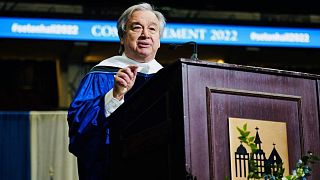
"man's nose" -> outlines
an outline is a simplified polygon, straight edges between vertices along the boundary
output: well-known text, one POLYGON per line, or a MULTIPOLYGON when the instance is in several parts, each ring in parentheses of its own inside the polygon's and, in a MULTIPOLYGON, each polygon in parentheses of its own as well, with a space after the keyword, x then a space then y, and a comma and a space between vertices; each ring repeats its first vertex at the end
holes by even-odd
POLYGON ((147 28, 143 28, 141 36, 143 36, 147 38, 151 37, 150 36, 150 34, 147 28))

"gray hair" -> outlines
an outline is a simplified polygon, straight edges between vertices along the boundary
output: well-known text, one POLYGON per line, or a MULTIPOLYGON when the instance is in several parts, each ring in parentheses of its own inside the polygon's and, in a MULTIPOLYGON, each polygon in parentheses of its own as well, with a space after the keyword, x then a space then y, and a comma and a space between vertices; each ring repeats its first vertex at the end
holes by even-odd
MULTIPOLYGON (((166 22, 165 18, 161 12, 155 10, 150 4, 146 3, 142 3, 140 4, 134 5, 130 7, 126 10, 123 13, 120 17, 117 22, 118 35, 120 39, 123 38, 123 37, 125 33, 126 25, 129 19, 135 11, 149 11, 153 12, 156 16, 160 23, 160 37, 162 37, 166 23, 166 22)), ((124 49, 123 45, 120 45, 119 54, 122 54, 124 50, 124 49)))

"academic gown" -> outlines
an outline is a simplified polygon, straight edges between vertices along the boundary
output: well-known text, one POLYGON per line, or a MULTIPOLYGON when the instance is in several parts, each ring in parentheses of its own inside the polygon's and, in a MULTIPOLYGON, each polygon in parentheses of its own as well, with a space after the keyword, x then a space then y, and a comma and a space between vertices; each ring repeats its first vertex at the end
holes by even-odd
MULTIPOLYGON (((75 96, 69 108, 68 113, 69 135, 69 151, 77 157, 79 177, 80 180, 98 180, 102 179, 107 180, 110 175, 109 168, 110 164, 109 155, 109 150, 108 145, 110 144, 108 134, 108 119, 105 115, 105 94, 113 88, 114 82, 114 77, 119 69, 119 67, 111 67, 109 62, 105 65, 100 63, 100 65, 94 67, 82 80, 75 96)), ((148 74, 138 72, 134 85, 131 90, 126 93, 124 99, 127 99, 148 80, 154 75, 154 73, 148 74)), ((161 65, 157 68, 161 69, 161 65)))

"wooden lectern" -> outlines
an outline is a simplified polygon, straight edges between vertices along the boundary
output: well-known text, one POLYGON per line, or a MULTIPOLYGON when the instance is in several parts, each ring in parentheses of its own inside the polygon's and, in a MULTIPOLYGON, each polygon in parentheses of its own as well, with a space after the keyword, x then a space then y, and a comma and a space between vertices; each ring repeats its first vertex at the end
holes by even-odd
MULTIPOLYGON (((221 64, 181 59, 160 71, 115 112, 110 117, 110 126, 112 170, 112 178, 118 180, 122 179, 175 180, 189 179, 206 180, 221 180, 230 176, 230 163, 228 131, 228 118, 232 117, 286 122, 288 139, 290 169, 294 168, 298 159, 309 150, 320 155, 319 120, 319 108, 320 76, 303 73, 228 64, 221 64)), ((320 165, 314 165, 312 179, 320 178, 320 165)))

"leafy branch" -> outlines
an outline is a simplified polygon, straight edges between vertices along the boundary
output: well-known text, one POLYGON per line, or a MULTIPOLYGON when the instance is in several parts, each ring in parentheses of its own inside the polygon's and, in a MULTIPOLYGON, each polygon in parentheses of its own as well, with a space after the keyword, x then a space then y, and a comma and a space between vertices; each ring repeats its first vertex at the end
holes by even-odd
MULTIPOLYGON (((293 170, 292 174, 289 175, 285 177, 283 175, 285 170, 283 167, 283 163, 276 165, 278 170, 277 172, 271 172, 267 174, 265 174, 263 178, 267 180, 306 180, 308 176, 310 176, 312 172, 310 165, 320 161, 320 157, 312 154, 312 152, 308 152, 306 155, 302 156, 300 160, 297 162, 295 170, 293 170)), ((237 127, 238 132, 239 130, 240 136, 237 138, 243 143, 250 147, 251 153, 250 151, 249 164, 249 168, 248 179, 261 179, 262 177, 259 175, 257 163, 254 159, 254 155, 258 149, 256 144, 254 143, 255 139, 255 137, 254 136, 250 136, 250 131, 247 130, 247 123, 245 123, 242 128, 237 127)))
POLYGON ((244 124, 241 130, 238 126, 237 129, 240 133, 240 136, 238 137, 241 141, 243 143, 247 145, 251 150, 249 160, 249 168, 248 179, 261 179, 261 178, 258 171, 257 163, 258 162, 254 161, 254 154, 257 150, 258 149, 256 144, 254 143, 255 137, 253 136, 248 136, 250 135, 250 131, 247 130, 247 124, 244 124))

